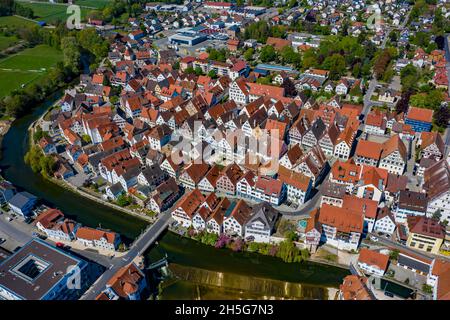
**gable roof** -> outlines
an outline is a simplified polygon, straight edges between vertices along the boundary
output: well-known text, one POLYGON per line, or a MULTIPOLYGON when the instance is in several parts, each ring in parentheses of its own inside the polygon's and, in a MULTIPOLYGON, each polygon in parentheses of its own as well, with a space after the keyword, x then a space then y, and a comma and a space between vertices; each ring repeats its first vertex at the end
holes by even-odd
POLYGON ((361 248, 359 256, 358 261, 359 262, 367 264, 371 266, 375 266, 384 271, 386 269, 389 262, 389 256, 380 253, 366 248, 361 248))
POLYGON ((320 208, 319 219, 320 223, 335 227, 337 231, 347 233, 353 232, 362 233, 363 231, 363 216, 357 212, 347 209, 341 208, 327 204, 323 204, 322 208, 320 208))
POLYGON ((410 107, 407 114, 407 119, 409 119, 423 122, 432 123, 433 114, 433 110, 421 108, 414 107, 410 107))

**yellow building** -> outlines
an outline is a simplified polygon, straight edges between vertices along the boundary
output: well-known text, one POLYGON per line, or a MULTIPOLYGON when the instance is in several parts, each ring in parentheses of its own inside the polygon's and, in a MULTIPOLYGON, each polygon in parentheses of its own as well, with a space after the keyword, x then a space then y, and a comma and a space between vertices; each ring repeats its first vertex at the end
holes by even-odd
POLYGON ((438 221, 434 220, 430 218, 422 217, 411 217, 413 216, 407 218, 408 229, 408 233, 407 246, 420 250, 428 252, 435 254, 438 254, 445 237, 445 227, 438 221))

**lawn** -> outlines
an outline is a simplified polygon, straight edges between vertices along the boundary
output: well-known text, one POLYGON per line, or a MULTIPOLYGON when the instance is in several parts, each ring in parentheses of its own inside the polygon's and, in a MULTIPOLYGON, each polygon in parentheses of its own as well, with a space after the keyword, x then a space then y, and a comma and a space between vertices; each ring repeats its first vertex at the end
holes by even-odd
MULTIPOLYGON (((64 22, 69 16, 67 13, 67 5, 62 5, 47 3, 38 3, 20 2, 23 6, 31 8, 34 12, 35 20, 44 21, 48 24, 54 23, 59 20, 64 22)), ((81 8, 81 15, 82 21, 90 11, 94 11, 91 9, 81 8)))
POLYGON ((0 34, 0 52, 14 45, 18 42, 18 39, 15 37, 11 37, 1 36, 0 34))
POLYGON ((73 3, 82 7, 88 7, 100 9, 102 9, 112 0, 75 0, 73 3))
POLYGON ((27 26, 31 26, 36 25, 36 22, 31 21, 20 17, 14 16, 3 16, 1 17, 0 18, 0 26, 17 27, 27 26))
POLYGON ((40 78, 46 74, 46 72, 58 62, 62 60, 62 53, 55 49, 45 45, 40 45, 33 48, 27 49, 16 54, 12 55, 0 60, 0 97, 8 95, 12 90, 19 89, 22 85, 26 85, 35 82, 40 78))

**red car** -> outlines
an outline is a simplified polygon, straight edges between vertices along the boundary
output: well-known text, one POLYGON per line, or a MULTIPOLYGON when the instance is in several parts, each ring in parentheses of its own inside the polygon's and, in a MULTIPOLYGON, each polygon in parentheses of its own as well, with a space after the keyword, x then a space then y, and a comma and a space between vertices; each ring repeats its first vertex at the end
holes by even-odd
POLYGON ((59 242, 58 243, 57 241, 56 246, 60 248, 64 248, 65 246, 63 243, 59 242))

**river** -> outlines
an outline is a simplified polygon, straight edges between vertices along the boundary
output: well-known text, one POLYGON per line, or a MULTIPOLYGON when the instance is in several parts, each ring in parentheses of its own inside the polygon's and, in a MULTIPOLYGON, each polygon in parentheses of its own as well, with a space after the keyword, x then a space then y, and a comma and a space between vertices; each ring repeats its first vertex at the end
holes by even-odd
POLYGON ((8 132, 5 136, 2 143, 2 158, 0 161, 0 167, 2 170, 2 175, 16 186, 29 192, 44 200, 46 204, 59 209, 66 215, 83 224, 94 227, 101 225, 102 228, 110 229, 119 232, 127 242, 136 237, 147 224, 145 221, 137 218, 101 205, 96 202, 82 197, 51 182, 45 179, 39 174, 35 174, 28 165, 24 164, 24 156, 28 149, 28 127, 38 118, 61 96, 57 92, 52 98, 48 99, 46 103, 42 104, 33 110, 32 114, 23 117, 15 121, 8 132))
MULTIPOLYGON (((118 232, 128 241, 136 237, 146 225, 145 221, 101 205, 96 202, 84 198, 45 179, 39 174, 34 173, 24 162, 24 156, 28 148, 28 129, 31 123, 37 119, 59 98, 61 94, 55 94, 48 102, 39 106, 29 115, 15 121, 3 140, 0 164, 2 175, 16 186, 32 193, 42 199, 46 204, 59 209, 66 215, 87 226, 107 228, 118 232)), ((308 262, 301 264, 287 264, 276 258, 248 253, 235 253, 229 250, 218 250, 212 247, 167 232, 152 249, 145 255, 152 261, 167 253, 169 257, 169 261, 182 266, 197 268, 218 273, 227 273, 228 277, 249 276, 282 281, 286 284, 293 283, 302 283, 315 292, 312 288, 338 287, 344 276, 348 274, 348 270, 308 262)), ((205 298, 221 298, 225 289, 216 288, 207 283, 197 283, 193 281, 179 281, 172 286, 167 288, 164 298, 191 298, 192 290, 207 292, 205 298)), ((235 298, 253 298, 259 296, 254 292, 242 293, 241 289, 235 298)), ((310 297, 325 298, 324 294, 315 294, 310 297)), ((279 285, 270 284, 273 288, 279 285)))

